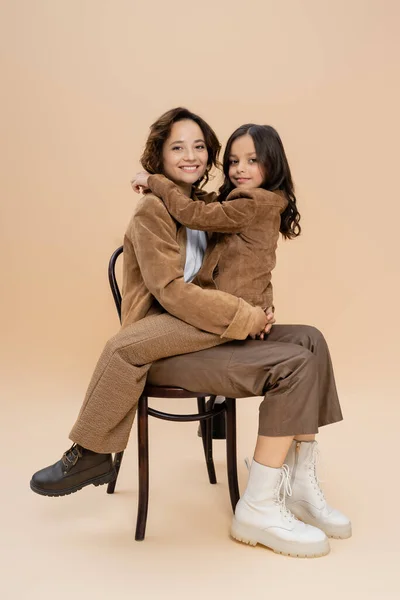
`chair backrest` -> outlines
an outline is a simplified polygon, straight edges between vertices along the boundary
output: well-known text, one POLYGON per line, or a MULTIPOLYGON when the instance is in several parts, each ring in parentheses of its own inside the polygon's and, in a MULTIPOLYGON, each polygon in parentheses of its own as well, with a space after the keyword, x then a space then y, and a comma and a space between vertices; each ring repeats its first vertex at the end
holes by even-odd
POLYGON ((115 273, 115 267, 118 257, 122 254, 123 250, 123 246, 119 246, 113 253, 109 261, 108 270, 108 277, 110 286, 116 307, 119 317, 121 322, 121 304, 122 300, 120 290, 117 281, 115 273))

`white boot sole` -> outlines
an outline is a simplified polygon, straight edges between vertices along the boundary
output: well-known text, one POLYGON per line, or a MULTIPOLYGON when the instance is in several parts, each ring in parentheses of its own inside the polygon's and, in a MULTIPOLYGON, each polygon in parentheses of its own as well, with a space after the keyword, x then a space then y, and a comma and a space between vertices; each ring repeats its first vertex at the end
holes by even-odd
POLYGON ((323 531, 328 537, 336 539, 349 539, 352 535, 352 528, 351 523, 341 525, 337 525, 323 522, 312 516, 309 512, 304 509, 300 507, 293 507, 288 504, 288 508, 290 508, 291 512, 300 520, 307 524, 311 525, 318 528, 323 531))
POLYGON ((330 549, 329 542, 327 538, 319 542, 308 543, 294 542, 279 539, 267 531, 251 526, 243 524, 233 518, 231 529, 231 536, 236 540, 254 546, 258 544, 264 545, 272 550, 276 553, 288 556, 302 558, 313 558, 325 556, 329 553, 330 549))

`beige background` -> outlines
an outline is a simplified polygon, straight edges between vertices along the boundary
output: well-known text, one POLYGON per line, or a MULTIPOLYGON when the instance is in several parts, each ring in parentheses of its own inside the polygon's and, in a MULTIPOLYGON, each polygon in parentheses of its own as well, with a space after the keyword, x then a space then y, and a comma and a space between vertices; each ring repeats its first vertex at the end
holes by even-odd
MULTIPOLYGON (((113 591, 125 599, 139 591, 149 597, 220 597, 224 592, 237 599, 249 593, 300 597, 399 598, 399 586, 394 569, 399 557, 398 477, 399 279, 398 225, 400 213, 397 186, 399 125, 399 4, 394 0, 306 0, 239 2, 149 2, 90 0, 2 0, 0 7, 2 71, 1 148, 1 382, 3 511, 2 543, 5 598, 108 598, 113 591), (273 124, 283 138, 295 180, 304 233, 299 240, 280 244, 274 280, 278 320, 314 324, 324 331, 331 347, 346 421, 322 432, 325 488, 330 500, 352 516, 355 536, 349 541, 332 541, 332 554, 318 561, 299 561, 234 543, 228 537, 230 517, 222 442, 215 444, 219 486, 209 486, 194 425, 152 424, 152 490, 147 541, 138 545, 132 540, 137 491, 134 434, 121 475, 120 493, 108 498, 104 488, 88 489, 78 495, 54 500, 34 496, 27 487, 32 472, 58 459, 68 445, 67 434, 81 402, 90 373, 106 339, 117 330, 118 322, 107 286, 106 264, 113 249, 119 244, 136 199, 129 185, 150 125, 162 112, 180 104, 200 113, 215 128, 223 143, 235 127, 249 121, 273 124)), ((240 401, 239 457, 251 454, 256 430, 258 399, 240 401)), ((240 473, 243 488, 247 475, 241 460, 240 473)), ((172 408, 186 410, 189 405, 181 401, 172 408)))

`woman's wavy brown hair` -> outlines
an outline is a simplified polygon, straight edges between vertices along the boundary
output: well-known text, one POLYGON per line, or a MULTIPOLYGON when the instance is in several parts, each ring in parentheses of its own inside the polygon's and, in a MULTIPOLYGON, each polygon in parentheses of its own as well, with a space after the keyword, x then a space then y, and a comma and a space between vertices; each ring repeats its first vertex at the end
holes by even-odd
POLYGON ((197 186, 204 185, 209 181, 209 174, 212 168, 219 166, 218 159, 221 147, 218 139, 212 128, 199 116, 185 108, 179 107, 170 110, 165 113, 154 122, 150 128, 150 133, 140 160, 141 164, 145 170, 151 174, 164 174, 163 166, 162 153, 163 146, 170 134, 172 126, 176 122, 188 119, 193 121, 198 124, 203 134, 208 153, 207 167, 203 176, 193 185, 197 186))

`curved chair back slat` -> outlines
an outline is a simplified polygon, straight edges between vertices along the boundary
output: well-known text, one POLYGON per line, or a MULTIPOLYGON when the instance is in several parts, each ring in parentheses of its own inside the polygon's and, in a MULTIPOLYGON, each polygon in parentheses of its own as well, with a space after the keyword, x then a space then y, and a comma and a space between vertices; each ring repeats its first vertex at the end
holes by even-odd
POLYGON ((118 257, 123 253, 123 246, 119 246, 113 253, 109 261, 108 270, 108 276, 109 282, 114 300, 119 317, 121 322, 121 305, 122 301, 121 294, 116 277, 115 272, 115 268, 118 257))

